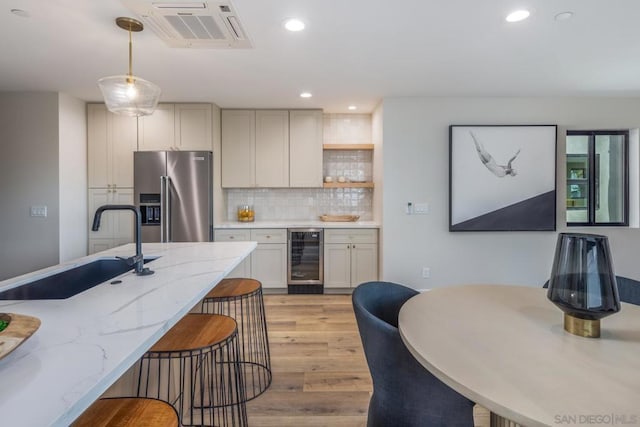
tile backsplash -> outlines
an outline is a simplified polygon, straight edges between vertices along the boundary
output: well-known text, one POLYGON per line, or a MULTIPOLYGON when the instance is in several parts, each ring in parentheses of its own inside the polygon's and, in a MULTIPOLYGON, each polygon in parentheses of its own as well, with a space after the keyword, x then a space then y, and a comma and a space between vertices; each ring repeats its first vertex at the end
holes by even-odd
POLYGON ((344 177, 347 182, 371 182, 373 178, 372 167, 372 150, 325 150, 323 156, 323 176, 332 178, 335 183, 338 177, 344 177))
POLYGON ((334 188, 292 189, 288 188, 278 189, 271 188, 267 189, 229 189, 225 190, 227 222, 236 220, 237 205, 249 204, 254 206, 256 221, 283 220, 317 220, 319 216, 324 214, 337 215, 359 215, 361 220, 372 220, 372 188, 334 188))

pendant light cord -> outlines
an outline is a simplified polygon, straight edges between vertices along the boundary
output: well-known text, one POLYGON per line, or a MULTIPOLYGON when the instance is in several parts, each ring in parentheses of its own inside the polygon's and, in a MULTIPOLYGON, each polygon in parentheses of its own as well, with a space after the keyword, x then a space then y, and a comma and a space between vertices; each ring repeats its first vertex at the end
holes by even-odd
POLYGON ((129 77, 132 81, 133 80, 132 67, 132 39, 131 28, 129 28, 129 77))

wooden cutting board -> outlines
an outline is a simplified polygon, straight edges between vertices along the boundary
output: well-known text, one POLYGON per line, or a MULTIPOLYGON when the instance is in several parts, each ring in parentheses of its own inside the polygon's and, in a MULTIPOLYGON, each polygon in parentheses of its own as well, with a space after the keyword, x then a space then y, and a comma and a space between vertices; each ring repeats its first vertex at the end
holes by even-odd
POLYGON ((0 332, 0 359, 2 359, 14 350, 31 336, 40 327, 41 321, 35 317, 25 315, 9 313, 0 313, 0 320, 4 320, 9 322, 8 326, 0 332))
POLYGON ((354 215, 321 215, 320 217, 321 221, 328 222, 354 222, 358 220, 360 216, 354 215))

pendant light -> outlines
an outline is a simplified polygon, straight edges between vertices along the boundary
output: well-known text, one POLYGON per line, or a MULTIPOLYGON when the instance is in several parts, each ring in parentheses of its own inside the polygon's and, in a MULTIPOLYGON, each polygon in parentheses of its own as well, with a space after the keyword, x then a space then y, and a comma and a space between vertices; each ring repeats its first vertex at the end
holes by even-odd
POLYGON ((127 75, 122 75, 105 77, 98 80, 98 84, 103 95, 108 110, 114 113, 131 116, 140 116, 149 115, 153 113, 157 105, 161 92, 160 88, 153 83, 139 77, 134 76, 132 72, 132 43, 131 32, 139 32, 143 30, 143 24, 139 21, 135 19, 126 17, 118 17, 115 22, 119 27, 129 32, 129 69, 127 75))

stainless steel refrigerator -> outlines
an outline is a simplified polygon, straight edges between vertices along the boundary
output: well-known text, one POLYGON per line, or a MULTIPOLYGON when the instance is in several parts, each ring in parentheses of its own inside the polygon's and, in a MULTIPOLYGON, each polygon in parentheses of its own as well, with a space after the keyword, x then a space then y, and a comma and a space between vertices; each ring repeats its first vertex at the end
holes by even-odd
POLYGON ((212 164, 212 153, 204 151, 161 151, 159 152, 134 152, 134 199, 142 214, 142 242, 172 242, 213 241, 212 164))

